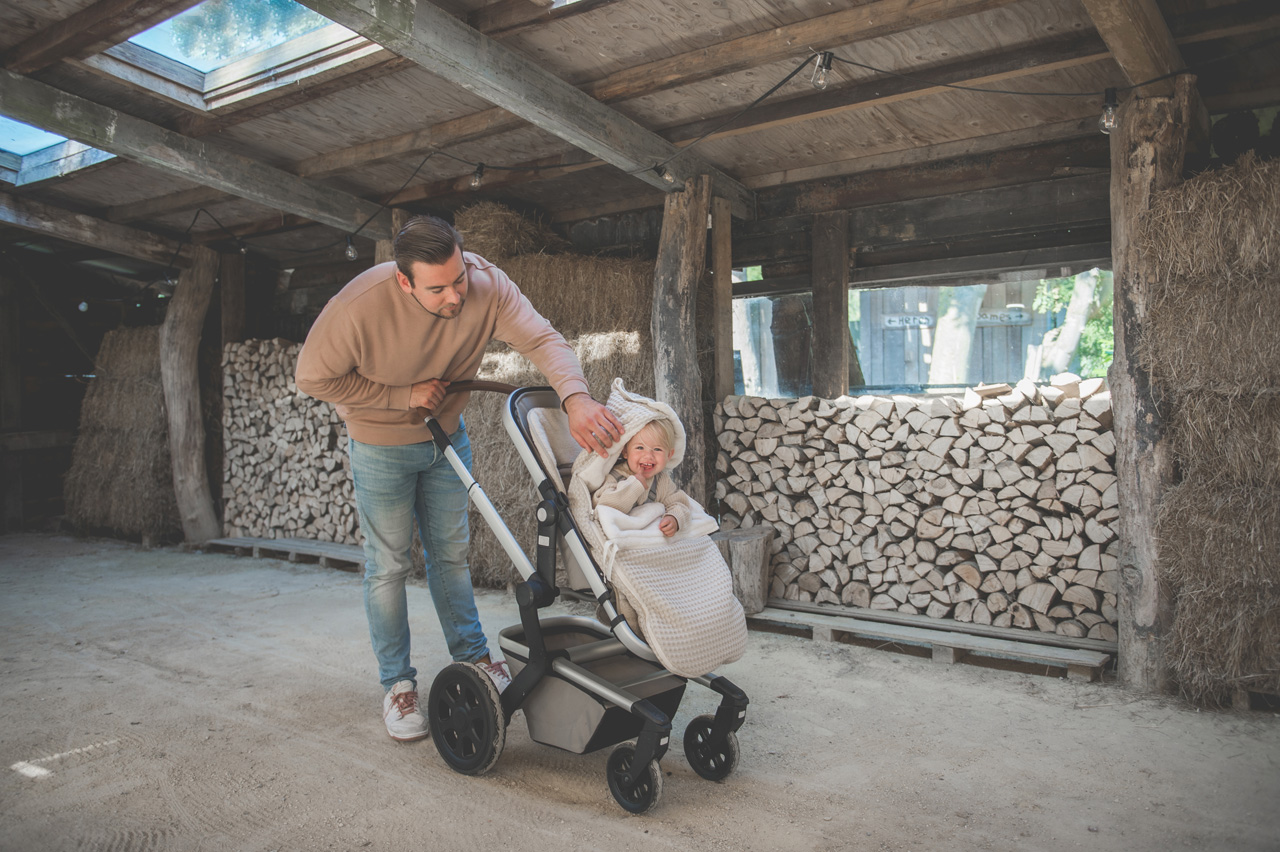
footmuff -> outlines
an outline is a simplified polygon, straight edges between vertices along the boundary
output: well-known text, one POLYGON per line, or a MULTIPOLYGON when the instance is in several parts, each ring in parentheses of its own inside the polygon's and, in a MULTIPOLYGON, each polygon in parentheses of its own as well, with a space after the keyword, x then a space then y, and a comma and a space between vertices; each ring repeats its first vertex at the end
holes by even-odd
POLYGON ((673 410, 665 404, 627 391, 621 379, 615 379, 607 405, 623 424, 624 432, 605 458, 583 451, 575 461, 569 487, 570 508, 583 536, 619 600, 619 609, 638 631, 667 670, 684 677, 699 677, 741 657, 745 650, 747 634, 744 612, 733 592, 731 574, 716 544, 708 537, 719 525, 693 500, 690 522, 668 538, 657 528, 665 509, 661 503, 643 503, 630 513, 592 505, 592 497, 617 462, 626 443, 651 420, 665 417, 675 428, 676 440, 668 464, 668 470, 682 459, 686 443, 684 428, 673 410))

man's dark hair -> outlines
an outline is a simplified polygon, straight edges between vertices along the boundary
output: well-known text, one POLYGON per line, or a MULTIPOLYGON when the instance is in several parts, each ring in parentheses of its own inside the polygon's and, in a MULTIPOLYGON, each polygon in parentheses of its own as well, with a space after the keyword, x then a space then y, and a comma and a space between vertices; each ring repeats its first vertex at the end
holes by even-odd
POLYGON ((415 262, 422 262, 432 265, 445 264, 452 256, 456 248, 461 248, 464 240, 451 224, 435 216, 423 215, 409 220, 400 230, 393 241, 393 253, 398 269, 413 283, 410 267, 415 262))

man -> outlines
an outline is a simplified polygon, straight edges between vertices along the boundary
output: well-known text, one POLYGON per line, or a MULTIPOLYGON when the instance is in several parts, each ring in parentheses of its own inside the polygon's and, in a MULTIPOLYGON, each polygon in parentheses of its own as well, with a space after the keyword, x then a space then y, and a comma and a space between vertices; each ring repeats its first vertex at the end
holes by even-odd
POLYGON ((366 558, 363 598, 384 693, 383 713, 388 732, 395 740, 410 741, 427 736, 427 722, 418 708, 416 670, 412 667, 405 581, 412 568, 409 554, 415 517, 424 546, 429 589, 453 660, 480 664, 501 690, 510 682, 503 662, 493 662, 476 608, 468 565, 468 494, 424 425, 425 414, 433 414, 468 467, 472 457, 462 415, 468 394, 445 395, 450 382, 474 379, 489 340, 502 340, 536 364, 560 396, 574 438, 582 447, 603 454, 623 430, 616 418, 592 398, 575 353, 499 268, 462 249, 462 239, 449 223, 434 217, 417 217, 405 225, 393 241, 394 261, 377 265, 354 278, 323 308, 299 355, 295 381, 301 392, 335 404, 347 425, 353 481, 366 558))

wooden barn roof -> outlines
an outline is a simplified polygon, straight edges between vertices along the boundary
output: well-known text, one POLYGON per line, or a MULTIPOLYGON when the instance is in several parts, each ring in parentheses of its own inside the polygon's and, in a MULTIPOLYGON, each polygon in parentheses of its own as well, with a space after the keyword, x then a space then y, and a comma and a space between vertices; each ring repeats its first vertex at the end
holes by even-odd
POLYGON ((285 268, 305 256, 339 258, 348 235, 365 255, 391 231, 390 207, 446 214, 480 199, 536 211, 603 247, 602 223, 660 207, 664 196, 694 174, 712 174, 714 193, 729 200, 745 235, 734 259, 786 258, 786 226, 763 226, 833 209, 897 208, 866 220, 870 230, 929 211, 933 256, 944 263, 975 214, 967 203, 951 213, 952 227, 937 218, 953 193, 986 193, 985 213, 1032 203, 1055 209, 1057 230, 1105 226, 1106 140, 1097 129, 1105 89, 1116 88, 1120 99, 1172 89, 1171 73, 1191 69, 1208 114, 1277 104, 1279 8, 1272 0, 893 0, 496 0, 305 0, 301 3, 359 34, 279 65, 246 63, 238 72, 186 84, 122 42, 195 3, 190 0, 6 0, 0 11, 0 113, 73 140, 56 157, 0 159, 0 243, 144 277, 167 264, 187 241, 237 247, 285 268), (830 83, 822 90, 811 84, 815 63, 831 52, 830 83), (469 185, 480 163, 486 167, 478 190, 469 185), (1073 221, 1071 204, 1089 208, 1073 221))

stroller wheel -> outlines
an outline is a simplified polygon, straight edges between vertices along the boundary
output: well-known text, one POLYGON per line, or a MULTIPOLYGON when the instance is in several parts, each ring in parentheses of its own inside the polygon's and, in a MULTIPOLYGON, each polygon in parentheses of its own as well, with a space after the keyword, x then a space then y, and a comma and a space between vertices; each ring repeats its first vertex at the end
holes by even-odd
POLYGON ((473 663, 451 663, 436 676, 429 694, 427 712, 428 724, 432 738, 442 758, 454 771, 469 775, 481 775, 490 770, 501 755, 505 744, 506 720, 502 710, 498 691, 487 674, 473 663))
POLYGON ((715 716, 704 714, 693 719, 686 728, 684 736, 684 746, 686 757, 694 771, 703 778, 714 781, 720 781, 729 775, 737 765, 739 758, 739 749, 736 733, 730 731, 720 743, 712 742, 712 730, 715 716))
POLYGON ((607 761, 607 775, 610 792, 621 807, 634 814, 643 813, 653 808, 660 800, 662 789, 662 777, 658 762, 654 760, 646 767, 638 771, 633 771, 635 752, 634 746, 624 743, 615 748, 607 761))

